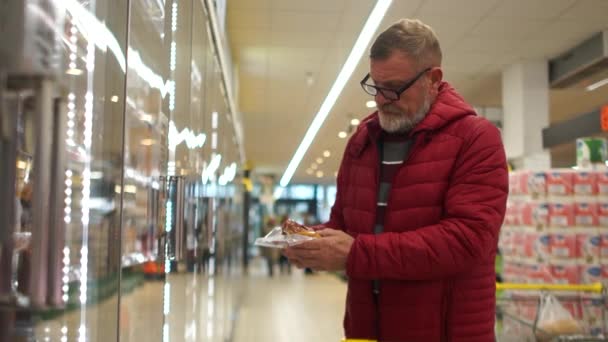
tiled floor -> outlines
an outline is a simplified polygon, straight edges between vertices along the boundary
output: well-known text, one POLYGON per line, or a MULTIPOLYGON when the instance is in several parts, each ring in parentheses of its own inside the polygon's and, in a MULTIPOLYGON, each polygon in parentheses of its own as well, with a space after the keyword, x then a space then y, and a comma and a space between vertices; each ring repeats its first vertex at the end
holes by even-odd
POLYGON ((118 300, 115 296, 98 303, 74 310, 50 320, 38 322, 34 328, 32 340, 47 341, 116 341, 116 328, 120 322, 120 341, 221 342, 227 341, 232 327, 232 342, 339 342, 343 336, 342 323, 346 290, 346 285, 334 275, 323 273, 305 275, 303 271, 294 268, 291 275, 276 275, 272 278, 268 277, 265 263, 260 259, 254 259, 248 276, 238 275, 227 277, 211 277, 189 273, 178 273, 169 275, 166 281, 148 281, 122 296, 120 303, 121 318, 118 318, 118 300), (235 317, 225 310, 237 306, 238 302, 240 309, 235 317))
POLYGON ((305 342, 316 341, 339 342, 343 336, 342 322, 346 291, 346 285, 335 276, 323 273, 309 275, 305 275, 302 271, 294 269, 291 275, 281 275, 271 278, 258 271, 246 278, 247 285, 245 289, 236 327, 234 342, 281 342, 285 341, 294 342, 305 342))

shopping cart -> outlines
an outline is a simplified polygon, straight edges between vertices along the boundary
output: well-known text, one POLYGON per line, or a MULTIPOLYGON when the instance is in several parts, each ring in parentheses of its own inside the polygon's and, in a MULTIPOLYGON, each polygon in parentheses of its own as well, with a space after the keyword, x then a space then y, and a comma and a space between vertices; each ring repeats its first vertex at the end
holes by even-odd
POLYGON ((577 341, 608 341, 607 327, 608 319, 606 312, 607 304, 606 288, 601 283, 572 285, 560 284, 531 284, 497 283, 496 338, 496 342, 577 341), (582 327, 582 332, 572 335, 565 335, 543 331, 538 325, 541 298, 549 293, 555 296, 562 305, 582 327))

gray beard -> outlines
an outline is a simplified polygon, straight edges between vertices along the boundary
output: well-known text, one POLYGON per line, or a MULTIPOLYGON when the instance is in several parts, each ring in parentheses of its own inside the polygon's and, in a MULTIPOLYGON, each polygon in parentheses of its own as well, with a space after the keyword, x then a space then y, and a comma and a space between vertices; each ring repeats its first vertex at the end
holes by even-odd
POLYGON ((420 122, 425 118, 429 110, 431 105, 430 101, 428 97, 426 97, 422 106, 411 118, 407 116, 402 114, 397 114, 393 113, 389 114, 384 114, 380 109, 378 112, 380 124, 381 128, 385 131, 389 133, 406 133, 410 131, 420 122))

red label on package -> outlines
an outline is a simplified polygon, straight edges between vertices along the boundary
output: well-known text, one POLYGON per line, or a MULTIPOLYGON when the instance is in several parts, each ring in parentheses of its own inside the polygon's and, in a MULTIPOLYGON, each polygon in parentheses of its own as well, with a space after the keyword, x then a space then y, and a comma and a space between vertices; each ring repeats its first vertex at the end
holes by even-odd
POLYGON ((597 195, 598 191, 598 174, 595 172, 575 172, 573 178, 574 190, 574 194, 580 196, 593 196, 597 195))
POLYGON ((551 236, 551 255, 556 258, 569 259, 573 259, 578 258, 579 252, 577 246, 577 236, 576 232, 571 229, 567 228, 557 228, 552 231, 551 236))
POLYGON ((552 263, 551 267, 553 280, 555 283, 564 284, 580 284, 580 277, 579 268, 576 262, 571 262, 565 261, 563 262, 558 262, 552 263))
POLYGON ((599 264, 581 264, 580 267, 580 279, 583 284, 589 284, 603 281, 602 280, 602 266, 599 264))
POLYGON ((597 203, 578 202, 574 204, 575 223, 577 226, 588 227, 593 227, 599 225, 599 207, 597 203))
POLYGON ((528 273, 528 282, 533 283, 552 283, 552 277, 551 266, 548 264, 535 264, 529 266, 528 273))
POLYGON ((608 229, 606 228, 601 228, 599 229, 600 237, 600 256, 603 260, 608 259, 608 229))
POLYGON ((568 227, 574 225, 574 208, 572 204, 551 203, 549 206, 549 215, 548 219, 550 227, 568 227))
POLYGON ((601 196, 608 196, 608 172, 598 172, 597 174, 598 194, 601 196))
POLYGON ((514 256, 521 256, 523 255, 524 247, 524 239, 525 237, 523 232, 519 229, 513 229, 511 239, 512 243, 512 252, 514 256))
POLYGON ((510 194, 517 195, 521 194, 522 192, 519 181, 520 175, 518 172, 510 172, 509 175, 509 190, 510 194))
POLYGON ((579 256, 586 259, 595 258, 595 259, 600 258, 601 254, 600 250, 602 245, 601 236, 598 229, 594 228, 583 228, 577 231, 577 240, 580 251, 578 252, 579 256))
POLYGON ((546 187, 548 195, 557 196, 569 196, 573 194, 573 187, 574 173, 569 170, 554 170, 546 173, 546 187))

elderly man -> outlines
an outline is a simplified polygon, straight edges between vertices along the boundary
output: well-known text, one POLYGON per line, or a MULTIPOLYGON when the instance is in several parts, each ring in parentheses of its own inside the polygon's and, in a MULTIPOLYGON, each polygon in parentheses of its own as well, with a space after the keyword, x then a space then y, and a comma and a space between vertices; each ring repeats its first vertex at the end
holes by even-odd
POLYGON ((286 249, 284 253, 296 266, 324 270, 345 270, 348 277, 348 290, 344 323, 345 337, 386 341, 494 341, 495 287, 494 262, 499 231, 504 215, 508 190, 506 158, 499 131, 489 122, 479 116, 443 78, 441 66, 442 53, 436 35, 430 27, 417 20, 406 20, 396 23, 378 36, 371 49, 369 74, 361 81, 362 88, 376 99, 377 111, 364 119, 346 146, 337 180, 337 197, 328 222, 318 228, 322 238, 286 249))

